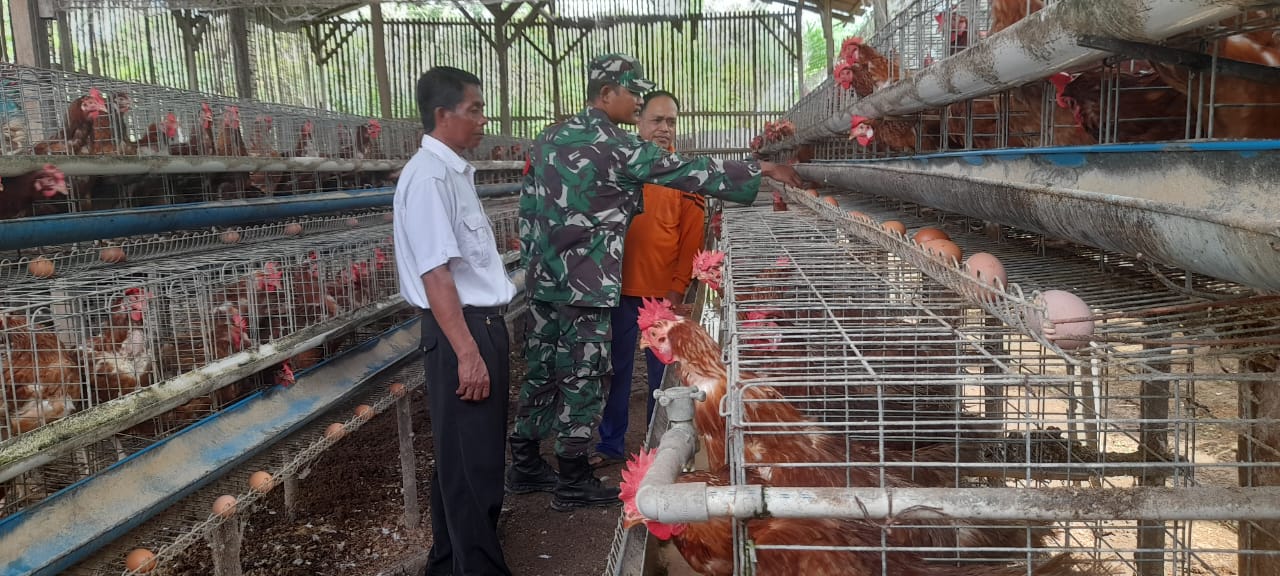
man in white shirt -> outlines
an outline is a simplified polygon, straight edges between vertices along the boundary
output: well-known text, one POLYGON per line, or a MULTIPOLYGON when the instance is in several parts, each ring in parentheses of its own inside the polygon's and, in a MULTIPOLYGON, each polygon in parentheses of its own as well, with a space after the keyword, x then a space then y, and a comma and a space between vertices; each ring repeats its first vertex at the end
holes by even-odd
POLYGON ((401 292, 406 301, 423 310, 422 348, 425 354, 426 383, 435 455, 431 495, 433 541, 425 576, 510 576, 496 531, 504 493, 505 440, 509 395, 509 337, 503 315, 515 293, 497 249, 491 224, 483 209, 474 185, 474 168, 459 154, 478 145, 486 120, 480 82, 473 74, 451 67, 434 67, 417 81, 417 101, 426 134, 421 148, 402 170, 394 200, 395 253, 401 292))

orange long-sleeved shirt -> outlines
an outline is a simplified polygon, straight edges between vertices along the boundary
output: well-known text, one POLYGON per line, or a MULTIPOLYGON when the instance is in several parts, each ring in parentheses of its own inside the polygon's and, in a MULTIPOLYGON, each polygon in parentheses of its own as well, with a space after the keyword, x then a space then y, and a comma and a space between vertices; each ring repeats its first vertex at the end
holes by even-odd
POLYGON ((704 244, 705 200, 702 196, 647 183, 643 189, 643 212, 635 217, 630 226, 625 240, 623 262, 622 295, 638 297, 665 297, 671 290, 683 294, 691 282, 693 256, 704 244))

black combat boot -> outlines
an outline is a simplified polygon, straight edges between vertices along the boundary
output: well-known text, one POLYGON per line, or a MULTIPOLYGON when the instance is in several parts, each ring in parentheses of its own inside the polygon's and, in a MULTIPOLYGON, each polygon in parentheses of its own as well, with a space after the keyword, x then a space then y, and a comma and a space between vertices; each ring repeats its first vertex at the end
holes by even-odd
POLYGON ((512 436, 509 440, 512 459, 511 466, 506 470, 505 486, 506 492, 513 494, 523 494, 542 491, 547 492, 553 491, 557 487, 558 477, 556 472, 539 454, 540 444, 537 440, 518 439, 512 436))
POLYGON ((619 488, 605 487, 595 475, 586 454, 575 458, 558 457, 559 471, 559 480, 554 489, 551 507, 558 511, 568 511, 576 508, 590 506, 607 506, 619 503, 619 488))

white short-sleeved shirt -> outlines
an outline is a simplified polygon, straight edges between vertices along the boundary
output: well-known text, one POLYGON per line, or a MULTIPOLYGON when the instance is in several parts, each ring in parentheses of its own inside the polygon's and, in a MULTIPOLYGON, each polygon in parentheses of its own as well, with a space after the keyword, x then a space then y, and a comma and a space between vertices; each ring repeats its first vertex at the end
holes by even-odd
POLYGON ((491 307, 509 304, 515 294, 515 287, 508 277, 497 247, 491 223, 483 209, 475 188, 473 166, 440 141, 428 135, 423 137, 422 146, 402 170, 394 197, 394 227, 395 253, 401 293, 407 302, 420 308, 431 308, 421 277, 427 272, 447 262, 463 306, 491 307))

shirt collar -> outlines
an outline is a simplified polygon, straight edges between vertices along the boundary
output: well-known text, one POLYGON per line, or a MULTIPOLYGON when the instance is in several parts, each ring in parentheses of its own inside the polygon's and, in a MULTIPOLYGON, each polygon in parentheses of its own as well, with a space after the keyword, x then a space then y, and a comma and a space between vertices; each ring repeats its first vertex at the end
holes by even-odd
POLYGON ((460 156, 447 145, 430 135, 424 135, 422 141, 422 148, 442 159, 448 167, 459 173, 467 173, 475 168, 469 162, 460 156))

